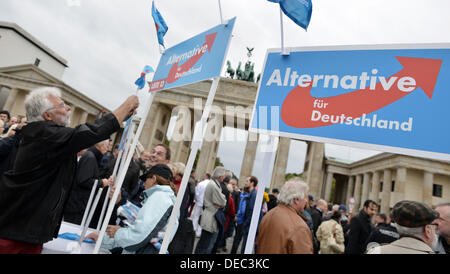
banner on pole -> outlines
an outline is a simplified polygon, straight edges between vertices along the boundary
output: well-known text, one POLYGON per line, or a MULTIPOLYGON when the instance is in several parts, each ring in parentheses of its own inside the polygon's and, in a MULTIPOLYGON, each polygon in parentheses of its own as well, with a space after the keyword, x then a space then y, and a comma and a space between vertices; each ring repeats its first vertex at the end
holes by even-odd
POLYGON ((450 115, 450 91, 450 44, 420 44, 416 45, 379 45, 291 48, 288 56, 281 55, 279 49, 268 50, 256 102, 249 130, 281 135, 285 137, 344 145, 423 157, 450 160, 450 124, 446 120, 450 115), (262 107, 279 108, 278 119, 272 119, 263 125, 258 118, 258 110, 262 107))
POLYGON ((225 55, 229 42, 236 18, 232 18, 225 25, 219 25, 189 39, 177 45, 166 50, 161 57, 159 64, 154 75, 153 81, 150 84, 150 92, 177 87, 201 81, 219 76, 224 62, 225 55))

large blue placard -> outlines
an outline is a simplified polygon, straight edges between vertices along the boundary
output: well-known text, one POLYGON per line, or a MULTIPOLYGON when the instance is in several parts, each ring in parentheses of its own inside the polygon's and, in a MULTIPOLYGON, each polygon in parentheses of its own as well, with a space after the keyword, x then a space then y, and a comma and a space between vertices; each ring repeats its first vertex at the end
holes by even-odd
POLYGON ((450 160, 450 106, 450 44, 420 44, 418 45, 379 45, 300 48, 290 49, 290 55, 281 55, 279 49, 268 50, 260 85, 250 127, 251 131, 266 132, 292 138, 339 144, 384 151, 445 160, 450 160), (268 113, 266 109, 271 109, 272 117, 267 119, 257 114, 268 113))
POLYGON ((225 24, 217 26, 170 48, 165 51, 162 56, 154 76, 153 80, 150 84, 150 91, 155 91, 177 87, 197 82, 219 76, 222 68, 236 18, 233 18, 225 24))

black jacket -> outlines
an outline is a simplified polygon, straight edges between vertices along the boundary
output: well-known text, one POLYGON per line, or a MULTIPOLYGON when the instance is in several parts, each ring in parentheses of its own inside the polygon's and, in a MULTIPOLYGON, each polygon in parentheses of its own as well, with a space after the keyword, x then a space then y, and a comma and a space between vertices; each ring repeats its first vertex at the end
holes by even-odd
MULTIPOLYGON (((124 195, 123 191, 127 191, 125 195, 128 195, 133 192, 134 189, 138 186, 140 170, 139 165, 134 161, 130 161, 129 167, 127 171, 124 179, 122 185, 122 195, 124 195)), ((109 162, 107 169, 104 174, 102 174, 103 178, 108 178, 113 175, 112 174, 117 160, 118 159, 114 158, 109 162)))
POLYGON ((15 135, 14 135, 0 139, 0 175, 1 175, 5 172, 13 168, 14 163, 19 145, 22 137, 21 138, 21 133, 17 130, 15 135))
POLYGON ((345 254, 363 254, 366 250, 366 242, 374 226, 371 224, 369 215, 362 209, 359 214, 352 218, 350 222, 348 233, 348 244, 345 249, 345 254))
POLYGON ((367 245, 371 242, 375 242, 379 244, 388 243, 390 243, 394 241, 399 239, 400 237, 395 227, 389 224, 384 223, 380 223, 371 233, 365 243, 367 249, 367 245))
POLYGON ((59 230, 65 205, 75 177, 77 162, 76 152, 109 138, 111 134, 120 129, 120 125, 113 114, 108 114, 93 123, 88 123, 72 128, 62 126, 50 121, 32 122, 22 129, 22 142, 19 147, 13 170, 6 172, 0 179, 0 238, 27 242, 37 244, 41 244, 49 241, 56 237, 59 230))
POLYGON ((148 169, 145 165, 141 158, 139 158, 135 161, 131 161, 133 162, 138 166, 139 172, 138 177, 142 176, 144 174, 148 171, 148 169))
POLYGON ((322 211, 320 211, 317 207, 313 206, 315 207, 310 207, 306 209, 310 214, 312 219, 313 225, 313 231, 314 235, 315 235, 318 229, 318 228, 322 222, 322 211))
POLYGON ((231 194, 235 204, 235 208, 236 212, 238 211, 239 207, 240 200, 240 196, 241 192, 239 191, 234 190, 231 194))
POLYGON ((267 203, 268 211, 270 211, 270 210, 278 205, 278 203, 277 196, 276 198, 273 194, 269 194, 268 196, 269 198, 269 202, 267 203))
POLYGON ((103 184, 100 177, 100 165, 103 154, 94 147, 91 148, 83 154, 79 161, 75 178, 75 182, 69 196, 64 212, 64 219, 69 222, 76 224, 81 224, 82 219, 84 212, 86 209, 90 194, 95 180, 97 180, 97 184, 96 188, 99 189, 103 187, 103 184))

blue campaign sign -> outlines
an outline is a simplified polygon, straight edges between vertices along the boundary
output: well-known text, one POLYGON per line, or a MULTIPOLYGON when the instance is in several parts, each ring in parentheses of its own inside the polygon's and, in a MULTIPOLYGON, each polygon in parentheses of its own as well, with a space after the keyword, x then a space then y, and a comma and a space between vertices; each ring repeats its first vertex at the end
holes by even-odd
POLYGON ((421 44, 417 45, 381 45, 296 48, 291 50, 290 55, 281 55, 278 49, 268 51, 250 127, 251 131, 266 132, 292 138, 339 144, 377 150, 445 160, 450 160, 450 124, 447 119, 450 115, 450 44, 421 44), (272 115, 270 119, 266 119, 267 109, 271 109, 272 115))
POLYGON ((211 29, 189 39, 168 49, 163 53, 156 71, 153 80, 150 84, 150 91, 154 91, 172 88, 181 86, 208 79, 219 76, 222 68, 236 18, 234 17, 225 24, 217 26, 211 29))

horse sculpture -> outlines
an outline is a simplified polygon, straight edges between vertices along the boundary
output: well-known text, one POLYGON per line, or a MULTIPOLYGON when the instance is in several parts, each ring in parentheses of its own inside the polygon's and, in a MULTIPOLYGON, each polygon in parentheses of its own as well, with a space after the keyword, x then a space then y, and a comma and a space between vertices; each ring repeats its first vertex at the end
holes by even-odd
POLYGON ((235 74, 235 70, 233 69, 232 69, 230 61, 227 61, 227 68, 226 73, 228 73, 229 74, 231 79, 233 79, 235 74))
POLYGON ((241 63, 240 61, 236 70, 236 76, 238 80, 244 80, 244 72, 241 68, 241 63))

